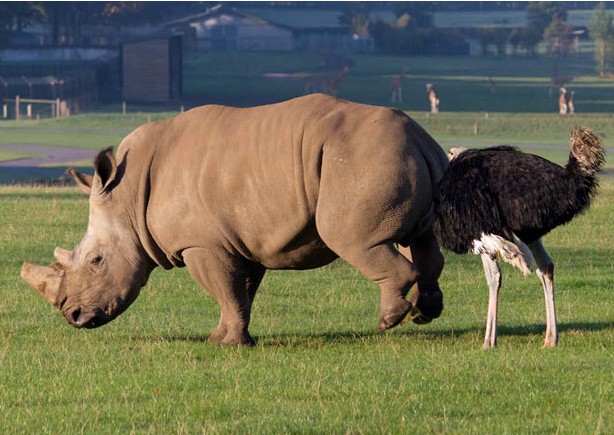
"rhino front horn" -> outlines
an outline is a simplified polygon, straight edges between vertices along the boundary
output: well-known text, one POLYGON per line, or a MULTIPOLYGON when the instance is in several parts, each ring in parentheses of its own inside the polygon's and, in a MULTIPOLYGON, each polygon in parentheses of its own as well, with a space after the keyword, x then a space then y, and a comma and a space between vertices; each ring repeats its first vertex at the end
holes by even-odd
POLYGON ((21 277, 34 289, 48 300, 53 306, 58 306, 60 284, 63 274, 63 272, 57 267, 48 267, 36 265, 30 263, 24 262, 21 271, 21 277))

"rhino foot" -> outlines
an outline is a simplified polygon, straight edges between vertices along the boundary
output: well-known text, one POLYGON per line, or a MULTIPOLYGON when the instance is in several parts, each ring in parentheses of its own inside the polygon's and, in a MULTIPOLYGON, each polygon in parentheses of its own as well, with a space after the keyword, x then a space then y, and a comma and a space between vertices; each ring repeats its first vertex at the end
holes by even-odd
MULTIPOLYGON (((416 307, 417 310, 423 318, 431 319, 431 320, 439 317, 443 309, 443 295, 440 290, 436 290, 429 293, 421 293, 417 302, 416 307)), ((413 315, 412 318, 413 321, 413 315)))
POLYGON ((237 336, 232 336, 229 334, 225 335, 227 336, 222 340, 217 343, 221 346, 229 347, 236 346, 255 346, 256 342, 249 334, 245 333, 237 336))
POLYGON ((433 319, 430 317, 426 316, 416 307, 414 307, 410 312, 409 317, 413 323, 420 325, 430 323, 433 319))
POLYGON ((401 300, 396 305, 388 307, 388 309, 384 312, 382 314, 378 323, 378 327, 379 331, 384 331, 388 329, 392 328, 400 324, 405 318, 412 308, 413 306, 410 302, 406 300, 401 300))
POLYGON ((219 326, 213 330, 209 337, 209 341, 214 343, 220 346, 255 346, 255 340, 246 332, 234 333, 229 333, 226 326, 219 326))
POLYGON ((209 341, 213 342, 218 344, 221 343, 226 336, 227 334, 227 329, 224 327, 219 326, 214 330, 212 332, 209 337, 209 341))

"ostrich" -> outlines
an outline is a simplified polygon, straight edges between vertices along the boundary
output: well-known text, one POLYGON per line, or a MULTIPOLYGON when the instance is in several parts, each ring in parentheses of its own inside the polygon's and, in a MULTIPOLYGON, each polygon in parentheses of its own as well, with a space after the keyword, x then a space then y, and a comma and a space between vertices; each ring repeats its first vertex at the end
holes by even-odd
POLYGON ((495 347, 498 299, 501 277, 498 258, 519 268, 527 276, 537 262, 537 274, 544 288, 546 311, 546 330, 544 347, 555 347, 558 342, 553 283, 554 265, 540 238, 559 225, 566 223, 589 206, 598 185, 597 174, 603 166, 605 151, 600 139, 588 129, 576 128, 570 134, 571 152, 564 168, 538 156, 523 153, 512 147, 506 146, 469 150, 453 149, 450 154, 452 160, 440 183, 434 199, 434 230, 440 245, 446 249, 462 254, 470 251, 481 256, 489 290, 489 301, 484 348, 495 347))

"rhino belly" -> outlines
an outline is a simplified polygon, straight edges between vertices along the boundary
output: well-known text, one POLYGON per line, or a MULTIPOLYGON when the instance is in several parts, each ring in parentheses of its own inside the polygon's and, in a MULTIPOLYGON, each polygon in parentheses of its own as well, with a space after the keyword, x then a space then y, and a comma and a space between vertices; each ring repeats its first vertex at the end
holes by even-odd
POLYGON ((249 257, 263 265, 268 269, 291 269, 300 270, 311 269, 321 267, 335 260, 337 256, 321 239, 315 229, 315 225, 310 225, 302 231, 296 233, 291 237, 283 237, 279 238, 279 234, 270 233, 265 235, 259 240, 252 240, 247 247, 250 252, 249 257))

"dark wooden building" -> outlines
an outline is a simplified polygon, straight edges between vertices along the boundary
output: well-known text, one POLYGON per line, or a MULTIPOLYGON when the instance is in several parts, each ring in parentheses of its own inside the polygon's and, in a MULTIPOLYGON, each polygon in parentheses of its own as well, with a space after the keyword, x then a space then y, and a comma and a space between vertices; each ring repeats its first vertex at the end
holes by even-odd
POLYGON ((122 50, 123 100, 130 101, 155 102, 171 100, 180 98, 182 94, 182 46, 181 35, 167 38, 154 39, 124 44, 122 50))

